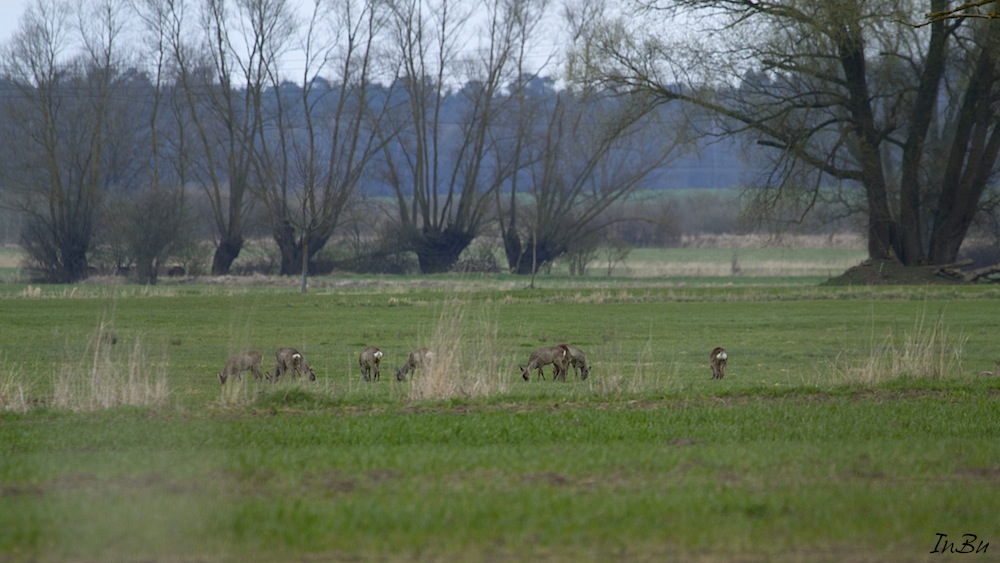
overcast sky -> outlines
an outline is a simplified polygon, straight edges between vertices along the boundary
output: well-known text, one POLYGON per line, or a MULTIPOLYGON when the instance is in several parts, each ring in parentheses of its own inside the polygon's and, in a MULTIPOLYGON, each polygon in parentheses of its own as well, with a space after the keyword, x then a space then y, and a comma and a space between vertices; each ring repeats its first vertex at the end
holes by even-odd
POLYGON ((6 42, 11 36, 16 29, 22 13, 30 0, 0 0, 0 41, 6 42))
MULTIPOLYGON (((529 57, 529 65, 536 67, 531 70, 536 70, 544 65, 543 74, 550 74, 558 69, 558 63, 552 60, 553 56, 561 50, 563 38, 562 22, 558 14, 558 10, 550 9, 539 36, 541 40, 537 40, 535 50, 529 57)), ((0 43, 8 42, 18 27, 21 18, 27 7, 38 0, 0 0, 0 43)), ((299 80, 301 72, 295 69, 296 63, 302 61, 291 55, 286 63, 292 71, 288 78, 299 80)))

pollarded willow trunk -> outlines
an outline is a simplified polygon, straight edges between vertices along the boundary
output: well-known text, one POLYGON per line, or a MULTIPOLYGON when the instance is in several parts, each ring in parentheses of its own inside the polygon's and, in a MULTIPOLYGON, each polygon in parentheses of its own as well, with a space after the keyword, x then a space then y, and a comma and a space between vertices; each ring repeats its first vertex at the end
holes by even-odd
POLYGON ((469 245, 474 238, 473 233, 449 227, 442 231, 429 230, 419 234, 414 242, 414 249, 417 256, 421 273, 428 274, 449 272, 459 258, 461 254, 469 245))
POLYGON ((289 224, 285 223, 279 228, 275 229, 274 239, 279 249, 281 258, 279 274, 285 276, 294 276, 302 274, 304 253, 308 252, 307 274, 311 275, 316 273, 316 266, 312 260, 329 240, 329 236, 313 233, 308 233, 308 240, 304 239, 300 231, 289 224))
POLYGON ((561 256, 566 253, 566 248, 561 245, 553 245, 541 239, 536 246, 533 241, 529 239, 524 244, 524 251, 520 253, 511 265, 511 272, 520 275, 530 275, 534 273, 543 266, 552 262, 561 256))
POLYGON ((302 263, 302 247, 301 238, 297 236, 297 230, 288 221, 284 221, 277 227, 274 230, 273 236, 280 253, 281 261, 279 275, 296 275, 301 273, 302 263))
POLYGON ((89 242, 81 240, 75 240, 64 245, 60 251, 62 256, 62 270, 58 276, 62 278, 60 281, 67 283, 73 283, 84 279, 88 273, 87 249, 89 248, 89 242))
POLYGON ((237 235, 224 239, 218 245, 214 254, 212 268, 212 275, 228 275, 231 270, 232 264, 238 256, 244 243, 243 235, 237 235))

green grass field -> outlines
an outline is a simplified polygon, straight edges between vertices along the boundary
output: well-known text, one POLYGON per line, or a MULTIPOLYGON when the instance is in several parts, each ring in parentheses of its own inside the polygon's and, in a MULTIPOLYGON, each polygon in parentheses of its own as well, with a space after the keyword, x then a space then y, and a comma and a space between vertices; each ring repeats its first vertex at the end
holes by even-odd
POLYGON ((7 367, 0 384, 0 561, 271 561, 275 560, 824 561, 932 560, 942 533, 961 551, 969 533, 985 543, 1000 541, 1000 378, 978 377, 999 359, 1000 290, 993 287, 822 288, 799 284, 691 287, 652 283, 585 284, 559 277, 539 279, 539 289, 524 290, 524 279, 434 277, 316 279, 309 294, 299 295, 294 283, 267 286, 179 283, 156 286, 0 286, 0 357, 7 367), (275 348, 289 344, 303 351, 319 377, 315 382, 254 383, 250 377, 221 387, 216 376, 229 353, 248 347, 262 350, 269 369, 275 348), (594 368, 587 381, 522 381, 518 367, 536 347, 566 341, 582 346, 594 368), (420 345, 447 352, 447 366, 400 384, 391 372, 420 345), (361 382, 356 354, 369 343, 385 350, 381 382, 361 382), (731 359, 725 380, 709 379, 708 350, 726 345, 731 359), (106 392, 108 374, 127 394, 106 392), (101 327, 117 337, 112 347, 98 337, 101 327))

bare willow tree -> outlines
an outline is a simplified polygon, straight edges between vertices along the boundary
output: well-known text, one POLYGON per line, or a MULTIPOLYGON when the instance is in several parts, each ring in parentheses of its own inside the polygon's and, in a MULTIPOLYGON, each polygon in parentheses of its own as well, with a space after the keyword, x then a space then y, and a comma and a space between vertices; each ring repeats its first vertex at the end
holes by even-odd
POLYGON ((482 33, 469 18, 471 10, 480 6, 469 2, 400 0, 392 2, 392 33, 394 53, 399 65, 394 82, 404 93, 405 103, 391 124, 395 142, 385 142, 384 178, 394 191, 403 245, 416 253, 422 273, 448 271, 490 217, 494 195, 515 170, 510 161, 495 161, 493 131, 503 113, 503 103, 511 99, 501 95, 503 86, 517 76, 517 63, 546 5, 536 0, 492 0, 483 4, 482 33), (450 90, 460 77, 465 84, 451 100, 454 107, 444 108, 450 90), (455 41, 461 38, 478 37, 477 45, 461 45, 455 41))
POLYGON ((680 132, 666 141, 660 130, 666 127, 651 101, 641 96, 615 96, 607 92, 566 90, 553 94, 554 104, 548 108, 546 116, 528 131, 526 143, 530 158, 501 213, 501 227, 508 264, 513 273, 534 275, 540 267, 592 240, 608 225, 608 207, 636 192, 650 175, 676 153, 684 137, 680 132))
POLYGON ((748 0, 679 0, 630 3, 632 17, 610 20, 589 37, 596 53, 595 67, 607 83, 623 90, 648 93, 666 102, 676 102, 715 115, 724 133, 744 135, 755 140, 757 157, 768 157, 771 163, 766 189, 757 191, 759 209, 772 212, 792 208, 804 214, 825 197, 862 212, 867 220, 868 253, 872 259, 897 259, 906 265, 954 263, 985 191, 995 177, 1000 146, 1000 27, 987 19, 938 17, 923 27, 907 24, 917 12, 946 14, 957 6, 951 2, 828 0, 759 2, 748 0), (672 40, 661 32, 673 24, 705 31, 672 40))
POLYGON ((184 134, 182 159, 190 175, 204 190, 211 207, 212 223, 216 238, 212 267, 213 275, 227 274, 244 245, 244 223, 253 204, 252 191, 254 177, 255 135, 259 126, 261 98, 269 78, 268 71, 281 49, 270 45, 281 45, 287 38, 287 30, 276 21, 263 20, 265 14, 284 14, 282 0, 202 0, 195 15, 191 15, 192 8, 181 0, 166 3, 167 16, 161 20, 167 25, 166 42, 187 116, 184 134))
POLYGON ((377 131, 387 98, 372 95, 377 86, 372 78, 377 69, 377 42, 385 22, 384 3, 371 0, 339 0, 330 3, 316 2, 304 29, 301 52, 305 58, 301 86, 284 83, 277 73, 271 74, 273 112, 269 120, 261 118, 260 123, 273 122, 273 128, 259 127, 259 190, 271 218, 273 236, 281 253, 280 273, 288 276, 301 271, 304 283, 311 259, 333 235, 343 212, 352 199, 371 161, 382 153, 381 142, 377 131))
POLYGON ((99 218, 100 205, 105 187, 115 182, 119 171, 107 148, 134 138, 135 129, 120 105, 126 101, 115 93, 122 79, 123 64, 121 38, 124 22, 120 4, 113 0, 73 4, 59 0, 39 0, 28 7, 12 40, 3 48, 3 73, 17 94, 4 102, 9 129, 5 136, 7 151, 3 177, 13 196, 13 205, 29 216, 22 242, 34 269, 48 281, 74 282, 88 274, 88 257, 99 218))
POLYGON ((502 121, 513 132, 517 169, 498 204, 498 221, 510 271, 519 274, 536 274, 539 268, 568 253, 588 250, 585 246, 594 244, 608 224, 608 208, 636 191, 649 176, 678 152, 685 139, 682 122, 664 122, 664 115, 656 112, 656 99, 641 95, 618 96, 595 85, 585 71, 590 55, 582 38, 586 30, 597 22, 604 11, 604 2, 592 0, 564 4, 564 17, 573 45, 567 73, 572 87, 557 92, 551 80, 523 75, 521 83, 508 89, 515 102, 507 106, 515 112, 502 121), (663 129, 673 130, 670 135, 663 135, 663 129))
POLYGON ((184 145, 180 138, 182 114, 178 114, 176 96, 179 90, 174 87, 171 60, 170 34, 175 0, 130 0, 139 25, 137 35, 145 49, 140 53, 148 67, 148 88, 135 94, 136 104, 143 108, 148 139, 142 145, 149 150, 140 160, 144 182, 139 194, 119 194, 105 211, 114 220, 120 239, 119 246, 123 246, 135 264, 134 276, 139 283, 155 284, 161 264, 171 253, 179 250, 189 239, 183 235, 187 221, 186 173, 180 154, 184 145))

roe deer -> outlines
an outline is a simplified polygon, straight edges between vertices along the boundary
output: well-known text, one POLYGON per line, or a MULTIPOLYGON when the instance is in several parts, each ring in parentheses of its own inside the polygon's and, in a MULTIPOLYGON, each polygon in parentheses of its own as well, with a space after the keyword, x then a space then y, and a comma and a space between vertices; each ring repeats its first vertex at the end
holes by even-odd
POLYGON ((261 352, 253 350, 248 350, 233 355, 229 357, 222 371, 218 376, 221 384, 225 384, 227 380, 230 376, 235 375, 237 379, 241 380, 241 373, 248 370, 252 372, 255 380, 263 379, 265 376, 261 370, 261 365, 263 357, 261 352))
POLYGON ((419 369, 424 370, 430 363, 433 359, 434 355, 430 349, 426 348, 422 348, 414 351, 409 354, 406 364, 396 370, 396 377, 398 381, 406 381, 406 373, 412 373, 419 369))
POLYGON ((1000 375, 1000 360, 997 360, 995 364, 996 368, 995 371, 983 371, 979 372, 979 377, 992 377, 996 375, 1000 375))
POLYGON ((710 366, 712 370, 712 379, 722 379, 725 374, 725 370, 727 363, 728 355, 725 349, 721 347, 715 347, 710 354, 710 366))
MULTIPOLYGON (((575 375, 582 381, 587 379, 590 373, 591 369, 587 364, 584 352, 579 347, 572 345, 565 345, 569 354, 568 365, 573 367, 575 375)), ((567 369, 563 374, 563 379, 565 380, 567 369)))
POLYGON ((361 370, 361 374, 364 381, 378 380, 380 376, 380 363, 383 353, 378 347, 370 346, 362 351, 359 357, 359 363, 361 370))
POLYGON ((286 374, 290 369, 292 379, 297 380, 298 375, 303 374, 308 376, 309 381, 315 381, 316 377, 314 372, 311 367, 307 364, 302 354, 292 347, 278 348, 275 353, 276 361, 272 381, 276 383, 280 376, 286 374))
POLYGON ((521 367, 523 380, 530 381, 530 371, 537 369, 540 379, 545 380, 543 366, 550 364, 554 366, 554 373, 553 380, 560 379, 565 380, 565 373, 567 369, 569 360, 569 348, 565 345, 559 345, 541 348, 535 351, 530 355, 528 363, 526 367, 521 367))

